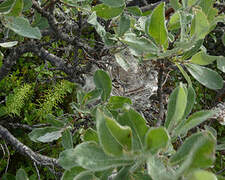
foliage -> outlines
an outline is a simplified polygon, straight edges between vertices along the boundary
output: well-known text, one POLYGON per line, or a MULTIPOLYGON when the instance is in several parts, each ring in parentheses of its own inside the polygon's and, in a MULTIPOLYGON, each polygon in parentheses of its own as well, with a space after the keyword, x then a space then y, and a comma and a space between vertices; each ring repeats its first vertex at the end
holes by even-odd
MULTIPOLYGON (((196 97, 201 91, 194 79, 209 89, 219 91, 224 85, 223 77, 225 60, 224 55, 209 53, 205 45, 208 36, 211 36, 217 25, 225 22, 224 12, 217 7, 220 2, 212 0, 172 0, 168 3, 160 2, 150 8, 149 12, 137 6, 129 6, 128 0, 103 0, 99 1, 85 0, 36 1, 26 0, 6 0, 0 3, 0 34, 1 40, 0 47, 0 126, 9 125, 8 120, 31 125, 45 123, 43 127, 33 128, 28 134, 30 140, 37 144, 37 148, 46 146, 41 143, 53 146, 56 144, 56 149, 48 147, 50 154, 59 155, 57 162, 65 170, 61 179, 113 179, 151 179, 155 180, 202 179, 223 179, 222 175, 218 177, 212 167, 217 160, 215 155, 225 158, 217 152, 224 150, 223 127, 218 132, 212 127, 196 128, 208 119, 213 117, 216 112, 211 110, 203 110, 197 98, 198 108, 193 109, 196 105, 196 97), (107 67, 109 62, 100 64, 97 60, 104 53, 113 55, 120 66, 126 71, 133 66, 123 52, 129 52, 135 61, 147 63, 150 61, 165 68, 167 62, 180 73, 187 83, 177 82, 177 86, 169 96, 165 121, 158 126, 149 126, 146 119, 132 107, 132 99, 122 96, 111 96, 113 84, 108 73, 102 70, 97 70, 93 76, 95 88, 87 92, 73 83, 84 83, 83 74, 87 73, 90 64, 94 62, 101 67, 107 67), (167 17, 167 11, 172 8, 174 12, 171 16, 167 17), (12 74, 7 76, 11 70, 12 74)), ((22 167, 17 172, 15 177, 7 173, 3 175, 3 179, 32 179, 22 167)), ((223 45, 225 35, 220 36, 223 45)), ((26 141, 23 136, 21 141, 26 141)))
MULTIPOLYGON (((209 173, 213 177, 217 177, 206 171, 198 171, 199 168, 207 168, 211 166, 215 159, 215 155, 216 137, 207 130, 195 133, 188 137, 177 151, 172 147, 172 142, 176 141, 178 136, 186 134, 187 131, 195 127, 200 123, 213 116, 214 112, 210 111, 201 111, 189 116, 189 118, 185 117, 190 113, 183 114, 186 111, 190 112, 192 107, 183 105, 184 111, 174 105, 169 107, 167 117, 171 117, 171 113, 175 114, 171 120, 166 120, 166 127, 147 127, 145 119, 125 102, 116 108, 111 109, 108 103, 113 104, 117 104, 117 98, 113 98, 114 102, 111 100, 103 104, 100 104, 92 108, 96 111, 95 120, 96 118, 96 130, 91 130, 96 135, 94 139, 88 139, 74 148, 76 149, 69 149, 60 153, 59 162, 63 168, 67 170, 64 174, 73 173, 73 178, 78 178, 85 172, 91 173, 93 177, 101 179, 101 175, 107 170, 117 169, 115 179, 120 177, 121 173, 129 179, 134 178, 136 173, 151 177, 153 179, 178 179, 185 176, 187 179, 196 173, 203 177, 205 173, 209 173), (77 165, 85 169, 81 172, 74 174, 74 170, 76 171, 77 165), (100 176, 93 172, 101 171, 100 176), (148 167, 146 172, 144 163, 148 167), (160 165, 160 171, 157 170, 160 165)), ((180 103, 193 91, 188 91, 185 86, 181 84, 170 96, 169 102, 175 102, 180 103), (182 96, 176 94, 183 92, 182 96)), ((104 89, 110 89, 110 84, 105 84, 104 89)), ((99 76, 99 81, 103 80, 104 77, 99 76)), ((86 109, 85 113, 93 111, 86 109)), ((102 71, 97 71, 96 75, 102 71)), ((90 133, 90 129, 85 132, 90 133)), ((196 179, 200 178, 196 174, 196 179)))

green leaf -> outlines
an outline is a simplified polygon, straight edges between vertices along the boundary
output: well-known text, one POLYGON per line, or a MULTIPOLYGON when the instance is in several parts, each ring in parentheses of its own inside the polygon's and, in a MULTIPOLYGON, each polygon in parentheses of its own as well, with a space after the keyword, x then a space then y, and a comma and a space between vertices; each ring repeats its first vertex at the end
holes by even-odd
POLYGON ((168 24, 168 30, 175 30, 180 28, 180 14, 177 12, 175 12, 171 17, 168 24))
POLYGON ((204 39, 205 37, 209 32, 210 25, 208 21, 207 16, 200 10, 196 10, 196 13, 192 21, 191 28, 191 35, 194 36, 195 36, 195 38, 199 40, 200 39, 204 39))
POLYGON ((149 35, 154 38, 154 40, 166 50, 168 47, 168 34, 166 26, 165 15, 165 3, 163 2, 154 9, 151 16, 148 29, 149 35))
POLYGON ((133 6, 129 7, 126 7, 126 10, 134 16, 142 16, 142 12, 140 8, 137 6, 133 6))
POLYGON ((35 28, 31 27, 28 20, 22 17, 15 17, 9 16, 11 17, 5 17, 4 20, 4 26, 8 27, 10 29, 16 33, 20 35, 25 37, 37 39, 41 39, 41 34, 40 30, 36 27, 35 28))
POLYGON ((24 2, 23 12, 24 11, 25 11, 29 10, 32 6, 32 0, 23 0, 24 2))
POLYGON ((82 171, 84 172, 80 172, 73 180, 98 180, 100 179, 96 177, 93 173, 94 172, 88 171, 82 171))
POLYGON ((28 134, 30 139, 35 142, 51 142, 60 138, 62 134, 60 133, 62 133, 60 128, 51 127, 47 127, 45 128, 37 128, 33 130, 32 131, 32 132, 28 134))
POLYGON ((201 7, 203 12, 204 12, 207 17, 209 21, 209 22, 213 20, 217 14, 218 12, 218 10, 214 8, 213 7, 214 2, 213 0, 209 0, 205 1, 206 0, 200 0, 199 6, 201 7))
POLYGON ((23 0, 15 0, 15 1, 11 9, 10 13, 7 14, 7 16, 20 16, 22 14, 23 6, 24 3, 23 0))
POLYGON ((96 88, 102 89, 102 93, 101 97, 102 101, 106 101, 109 97, 111 92, 112 87, 112 83, 110 78, 108 74, 108 73, 104 72, 106 71, 101 70, 97 70, 94 75, 94 82, 96 86, 96 88))
POLYGON ((111 7, 104 4, 100 4, 95 6, 92 8, 92 11, 96 11, 97 16, 98 16, 105 19, 105 20, 112 19, 112 18, 117 16, 121 14, 123 11, 124 7, 111 7))
POLYGON ((203 170, 197 170, 193 172, 192 175, 187 178, 187 180, 217 180, 216 174, 215 176, 213 173, 203 170))
POLYGON ((145 138, 145 134, 147 133, 148 129, 147 125, 145 120, 139 113, 132 109, 129 109, 129 110, 118 117, 118 122, 123 126, 129 126, 132 130, 132 138, 133 136, 132 145, 132 150, 137 151, 144 150, 145 138))
POLYGON ((15 176, 7 172, 8 173, 4 173, 2 177, 1 176, 2 180, 16 180, 15 176))
POLYGON ((172 170, 171 170, 167 167, 165 167, 163 163, 160 158, 159 158, 155 156, 149 156, 147 160, 147 167, 148 173, 151 177, 154 180, 174 180, 175 178, 172 172, 172 170))
POLYGON ((164 127, 159 127, 155 128, 151 128, 147 133, 145 138, 145 142, 146 150, 148 150, 153 154, 157 153, 158 151, 162 149, 166 149, 168 146, 169 141, 170 139, 169 135, 167 131, 164 127))
POLYGON ((225 73, 225 57, 221 56, 219 56, 217 60, 217 68, 223 72, 225 73))
MULTIPOLYGON (((4 57, 4 55, 0 50, 0 69, 2 65, 2 61, 4 57)), ((1 108, 0 107, 0 109, 1 109, 1 108)))
POLYGON ((224 151, 225 149, 225 143, 221 144, 217 144, 216 149, 216 150, 220 151, 224 151))
POLYGON ((198 52, 204 41, 205 40, 201 39, 199 40, 195 43, 194 47, 190 49, 190 50, 185 52, 182 57, 182 60, 184 60, 188 59, 198 52))
POLYGON ((132 33, 128 33, 124 35, 124 39, 120 40, 129 46, 131 48, 137 51, 141 54, 146 54, 148 53, 157 54, 158 50, 158 49, 153 42, 148 39, 144 37, 140 37, 140 38, 135 35, 137 34, 132 33))
POLYGON ((16 180, 29 180, 29 179, 24 169, 20 168, 16 173, 16 180))
POLYGON ((110 109, 117 109, 124 108, 122 107, 126 104, 132 104, 132 102, 130 98, 122 96, 111 96, 109 100, 107 105, 109 108, 110 109))
POLYGON ((95 89, 91 91, 84 95, 86 96, 83 97, 82 104, 84 104, 82 105, 87 104, 92 101, 99 97, 101 95, 102 91, 101 89, 95 89))
POLYGON ((196 168, 205 168, 209 167, 213 164, 215 157, 215 152, 216 140, 214 136, 209 132, 207 131, 203 131, 205 132, 201 132, 194 134, 186 139, 182 145, 178 150, 170 159, 170 163, 173 165, 179 164, 185 161, 186 159, 191 162, 188 166, 193 169, 196 168))
POLYGON ((96 131, 91 128, 88 128, 85 132, 83 136, 82 137, 83 141, 95 141, 98 145, 99 142, 98 135, 96 131))
POLYGON ((45 17, 41 16, 41 14, 36 11, 35 10, 34 17, 34 21, 32 22, 32 26, 35 27, 37 27, 41 30, 45 29, 49 27, 48 21, 45 17))
POLYGON ((85 142, 78 145, 77 145, 75 149, 69 149, 64 151, 60 153, 59 159, 59 163, 63 168, 68 170, 73 167, 78 166, 78 165, 86 169, 94 171, 101 171, 112 168, 129 165, 133 163, 132 158, 122 157, 117 158, 117 157, 108 156, 96 143, 90 142, 85 142))
POLYGON ((129 151, 131 150, 132 138, 132 132, 130 127, 126 126, 122 126, 117 122, 111 118, 107 117, 105 117, 106 123, 107 126, 112 135, 123 148, 125 151, 129 151))
POLYGON ((17 45, 18 41, 10 41, 12 42, 8 42, 0 43, 0 46, 5 48, 9 48, 14 46, 17 45))
POLYGON ((189 85, 187 89, 188 92, 187 97, 187 102, 185 111, 182 119, 186 118, 188 116, 192 109, 194 105, 196 97, 196 94, 193 87, 189 85))
POLYGON ((128 71, 130 67, 129 63, 127 61, 126 56, 124 56, 124 53, 120 52, 118 53, 117 53, 114 55, 117 63, 126 71, 128 71))
POLYGON ((208 68, 204 67, 194 64, 187 64, 186 67, 187 69, 193 77, 203 85, 210 89, 215 89, 213 90, 220 89, 223 87, 223 80, 221 76, 216 72, 208 68))
POLYGON ((225 177, 221 176, 222 175, 217 175, 217 180, 225 180, 225 177))
POLYGON ((13 7, 13 5, 15 1, 16 0, 4 0, 0 5, 0 14, 6 14, 10 12, 12 7, 13 7))
POLYGON ((180 84, 180 86, 175 89, 172 93, 169 98, 168 106, 167 115, 165 123, 165 127, 167 128, 169 132, 177 125, 182 118, 184 114, 186 108, 187 102, 187 97, 186 90, 184 86, 185 85, 180 84))
POLYGON ((173 9, 177 10, 182 7, 180 3, 179 4, 179 0, 170 0, 170 4, 173 8, 173 9))
POLYGON ((106 5, 113 7, 120 7, 124 5, 125 4, 125 0, 101 0, 101 2, 102 2, 106 5))
POLYGON ((210 64, 215 61, 218 57, 219 56, 211 56, 206 54, 205 52, 201 51, 199 52, 193 56, 192 57, 190 60, 190 62, 195 64, 202 65, 206 65, 210 64))
POLYGON ((175 62, 176 66, 178 67, 185 79, 188 83, 189 86, 192 86, 192 83, 190 78, 181 65, 175 62))
POLYGON ((73 144, 72 135, 69 129, 66 129, 62 134, 62 144, 64 148, 64 149, 68 149, 73 148, 73 144))
POLYGON ((130 20, 129 16, 123 14, 123 15, 120 16, 120 18, 118 30, 118 34, 119 36, 123 36, 129 29, 130 27, 130 20))
POLYGON ((84 169, 80 167, 74 167, 69 170, 67 170, 64 172, 62 177, 61 180, 74 180, 74 177, 80 173, 80 172, 84 171, 84 169))
POLYGON ((191 129, 197 126, 203 122, 210 118, 212 118, 215 113, 214 111, 206 110, 201 110, 203 111, 196 112, 190 116, 189 117, 182 127, 181 128, 179 134, 185 134, 191 129))
POLYGON ((225 32, 224 32, 221 38, 222 42, 225 48, 225 32))
POLYGON ((196 5, 196 2, 197 4, 198 0, 187 0, 187 4, 189 8, 190 7, 196 5))
POLYGON ((106 123, 106 119, 108 118, 102 111, 98 109, 96 115, 96 124, 98 136, 101 146, 106 154, 108 154, 114 156, 118 156, 122 155, 122 147, 118 142, 113 136, 108 128, 106 123))

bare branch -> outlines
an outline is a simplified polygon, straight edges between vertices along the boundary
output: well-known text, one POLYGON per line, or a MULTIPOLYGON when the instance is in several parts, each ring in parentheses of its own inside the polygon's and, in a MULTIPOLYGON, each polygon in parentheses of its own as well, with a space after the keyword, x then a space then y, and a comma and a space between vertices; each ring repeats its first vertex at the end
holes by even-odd
POLYGON ((57 159, 48 157, 35 152, 31 149, 25 145, 23 144, 8 131, 7 129, 0 125, 0 137, 4 139, 5 141, 9 143, 20 153, 29 157, 31 160, 40 165, 48 166, 48 165, 60 167, 60 166, 57 159))
POLYGON ((163 75, 163 63, 160 63, 160 68, 158 74, 158 86, 157 93, 159 104, 159 116, 156 126, 160 126, 161 125, 163 120, 164 112, 162 97, 162 91, 163 75))

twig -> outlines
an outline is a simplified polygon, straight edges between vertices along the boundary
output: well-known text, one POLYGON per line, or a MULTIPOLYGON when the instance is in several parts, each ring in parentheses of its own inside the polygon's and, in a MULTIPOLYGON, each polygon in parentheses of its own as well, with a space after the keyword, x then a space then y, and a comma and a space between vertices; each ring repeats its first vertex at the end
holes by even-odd
POLYGON ((7 173, 10 159, 10 153, 8 148, 5 142, 4 141, 4 145, 8 155, 7 163, 5 171, 5 175, 7 173))
POLYGON ((162 0, 153 4, 148 5, 141 7, 141 10, 144 12, 150 10, 152 10, 162 2, 164 2, 168 3, 170 1, 168 0, 162 0))
POLYGON ((225 168, 224 168, 219 171, 215 173, 218 175, 224 172, 225 170, 225 168))
POLYGON ((35 128, 39 128, 49 126, 48 124, 39 124, 31 126, 25 124, 15 123, 9 123, 10 126, 12 126, 12 128, 21 128, 26 129, 31 131, 32 130, 35 128))
POLYGON ((38 179, 39 180, 41 179, 40 176, 39 170, 37 166, 36 162, 34 162, 34 165, 37 173, 38 179))
POLYGON ((164 112, 162 97, 162 91, 163 75, 163 65, 161 61, 163 60, 160 60, 160 68, 158 74, 158 86, 157 93, 159 104, 159 118, 156 124, 156 126, 160 126, 161 125, 163 120, 164 112))

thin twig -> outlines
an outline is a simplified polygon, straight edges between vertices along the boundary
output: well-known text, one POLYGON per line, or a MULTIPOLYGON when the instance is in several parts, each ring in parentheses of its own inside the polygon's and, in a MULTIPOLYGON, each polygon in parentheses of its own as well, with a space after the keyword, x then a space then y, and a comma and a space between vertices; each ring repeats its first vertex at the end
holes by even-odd
POLYGON ((41 179, 40 176, 39 170, 37 166, 36 162, 34 162, 34 165, 37 173, 38 179, 39 180, 41 179))
POLYGON ((9 165, 10 157, 10 153, 6 143, 4 141, 4 145, 8 155, 7 163, 5 171, 5 175, 7 173, 9 165))
POLYGON ((163 65, 161 61, 160 63, 160 68, 158 74, 158 86, 157 93, 159 105, 159 118, 156 124, 156 126, 160 126, 161 125, 163 120, 164 112, 162 97, 162 91, 163 75, 163 65))
POLYGON ((141 7, 141 10, 144 12, 150 10, 152 10, 162 2, 164 2, 168 3, 170 1, 168 0, 162 0, 153 4, 148 5, 141 7))

